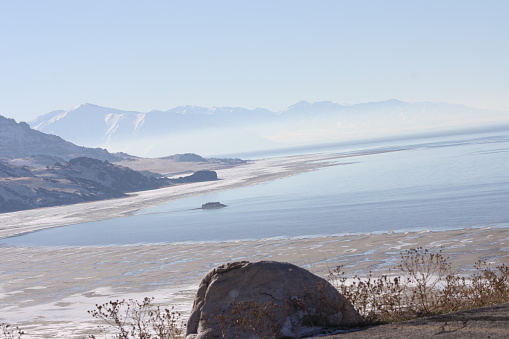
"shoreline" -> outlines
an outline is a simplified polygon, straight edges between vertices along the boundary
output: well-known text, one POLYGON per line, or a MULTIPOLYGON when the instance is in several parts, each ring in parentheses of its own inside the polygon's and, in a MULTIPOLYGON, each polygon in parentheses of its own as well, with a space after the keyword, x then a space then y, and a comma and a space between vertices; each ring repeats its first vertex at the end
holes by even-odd
POLYGON ((229 168, 216 170, 220 180, 204 182, 182 184, 158 189, 132 193, 127 197, 42 208, 4 213, 0 214, 0 239, 28 233, 44 229, 129 216, 133 213, 144 208, 182 199, 205 194, 248 186, 279 179, 333 165, 333 160, 342 157, 331 154, 313 154, 307 155, 291 156, 259 160, 229 168))

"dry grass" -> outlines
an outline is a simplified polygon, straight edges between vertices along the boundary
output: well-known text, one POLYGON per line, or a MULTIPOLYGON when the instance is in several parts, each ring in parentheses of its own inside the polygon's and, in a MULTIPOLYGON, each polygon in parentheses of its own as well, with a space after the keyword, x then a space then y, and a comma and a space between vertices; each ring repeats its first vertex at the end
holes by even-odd
POLYGON ((431 252, 422 248, 407 250, 401 254, 401 262, 398 266, 399 274, 390 274, 375 278, 370 274, 367 278, 356 277, 348 278, 344 273, 340 265, 329 273, 329 280, 355 307, 363 317, 367 324, 374 324, 398 321, 480 307, 509 302, 509 267, 504 264, 493 267, 485 261, 478 261, 474 266, 475 272, 469 276, 462 276, 457 271, 453 271, 447 258, 443 255, 441 250, 437 252, 431 252))
MULTIPOLYGON (((106 338, 123 339, 171 339, 182 338, 185 332, 185 325, 180 313, 169 309, 162 310, 152 304, 153 298, 145 298, 141 302, 134 300, 111 301, 101 305, 97 305, 95 310, 88 311, 94 318, 102 320, 107 326, 100 326, 100 332, 104 333, 106 338)), ((90 335, 90 339, 96 339, 96 335, 90 335)))
POLYGON ((6 323, 0 323, 0 329, 5 339, 19 339, 24 333, 22 330, 17 327, 13 327, 10 325, 6 323))

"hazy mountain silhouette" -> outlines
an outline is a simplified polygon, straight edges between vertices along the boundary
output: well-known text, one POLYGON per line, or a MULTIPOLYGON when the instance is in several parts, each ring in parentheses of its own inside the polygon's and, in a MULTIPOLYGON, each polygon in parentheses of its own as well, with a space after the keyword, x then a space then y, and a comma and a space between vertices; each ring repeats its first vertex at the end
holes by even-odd
POLYGON ((125 111, 88 104, 80 105, 66 111, 54 111, 39 117, 30 123, 37 130, 57 135, 76 143, 94 147, 101 147, 139 155, 161 156, 174 153, 189 152, 204 154, 217 154, 279 147, 290 144, 302 144, 335 141, 347 138, 359 138, 380 135, 392 135, 402 132, 421 132, 426 129, 433 130, 498 123, 502 121, 509 122, 509 113, 478 109, 460 105, 427 102, 409 103, 392 99, 387 101, 357 104, 348 106, 326 101, 313 103, 302 101, 279 112, 274 112, 260 108, 251 110, 239 107, 219 107, 207 108, 195 106, 179 106, 166 111, 155 110, 148 112, 125 111))

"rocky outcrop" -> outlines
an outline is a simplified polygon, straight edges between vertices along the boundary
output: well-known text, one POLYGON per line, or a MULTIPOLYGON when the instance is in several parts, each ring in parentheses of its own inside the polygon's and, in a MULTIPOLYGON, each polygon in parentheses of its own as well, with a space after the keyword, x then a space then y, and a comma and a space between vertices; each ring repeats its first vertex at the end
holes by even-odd
POLYGON ((289 263, 262 261, 260 262, 236 262, 222 265, 210 271, 201 281, 187 326, 187 339, 225 338, 253 338, 286 336, 291 337, 299 337, 316 334, 324 327, 350 326, 361 322, 361 318, 350 303, 328 282, 304 269, 289 263))
POLYGON ((127 193, 155 189, 178 183, 186 183, 213 180, 217 180, 217 173, 213 171, 199 171, 189 176, 176 179, 160 178, 145 175, 137 171, 105 161, 86 157, 79 157, 62 163, 58 162, 46 168, 35 168, 24 166, 16 166, 0 160, 0 212, 7 212, 42 207, 46 207, 90 201, 124 197, 127 193))
POLYGON ((192 174, 192 175, 184 177, 180 177, 175 179, 171 179, 169 180, 173 183, 187 183, 194 182, 213 181, 218 180, 217 174, 215 171, 207 170, 200 170, 202 171, 197 171, 192 174))
POLYGON ((44 168, 35 168, 24 166, 16 166, 0 161, 0 212, 4 212, 77 203, 82 202, 124 197, 126 193, 159 188, 170 185, 168 179, 149 178, 138 172, 125 167, 114 165, 106 161, 84 157, 79 157, 66 162, 60 163, 44 168))
POLYGON ((227 206, 219 202, 207 202, 209 203, 202 204, 202 209, 214 209, 223 208, 227 206))
POLYGON ((29 168, 25 166, 14 166, 7 163, 5 163, 0 160, 0 177, 10 177, 14 178, 25 177, 32 177, 33 175, 29 168))
POLYGON ((112 164, 107 161, 84 157, 78 157, 69 161, 64 164, 56 164, 48 170, 59 177, 64 177, 77 184, 85 187, 89 186, 108 191, 113 194, 119 194, 160 188, 169 184, 168 180, 148 177, 139 172, 129 168, 112 164))

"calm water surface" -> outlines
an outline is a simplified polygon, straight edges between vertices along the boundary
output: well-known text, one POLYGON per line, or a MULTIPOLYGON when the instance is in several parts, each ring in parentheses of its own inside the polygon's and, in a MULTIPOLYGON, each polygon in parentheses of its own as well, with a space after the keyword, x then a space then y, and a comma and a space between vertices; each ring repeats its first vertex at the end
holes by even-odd
POLYGON ((39 246, 88 246, 118 244, 225 241, 282 237, 312 236, 428 229, 439 230, 469 227, 495 226, 500 227, 509 226, 509 132, 492 134, 457 136, 452 138, 409 140, 382 144, 342 147, 333 150, 329 144, 323 151, 355 155, 337 160, 337 165, 283 179, 252 186, 194 197, 144 209, 132 216, 110 220, 86 223, 44 230, 16 237, 0 240, 1 244, 39 246), (216 210, 194 209, 209 201, 220 201, 229 207, 216 210), (372 151, 382 151, 376 155, 372 151))

